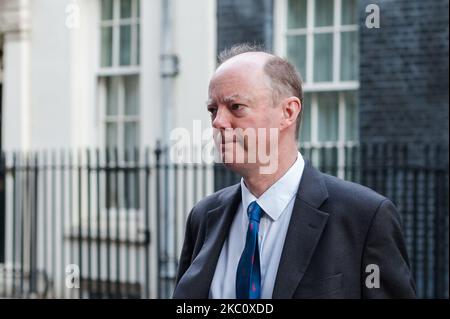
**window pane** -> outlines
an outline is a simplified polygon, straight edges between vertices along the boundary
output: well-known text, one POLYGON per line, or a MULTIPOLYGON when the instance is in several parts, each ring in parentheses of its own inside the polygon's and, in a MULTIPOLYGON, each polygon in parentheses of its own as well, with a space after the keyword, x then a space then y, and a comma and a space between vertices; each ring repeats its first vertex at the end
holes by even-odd
POLYGON ((357 24, 358 15, 357 6, 356 0, 341 0, 342 2, 342 15, 341 19, 342 21, 342 25, 343 25, 357 24))
POLYGON ((344 92, 344 96, 346 107, 346 135, 345 139, 348 141, 358 141, 359 113, 357 101, 357 92, 344 92))
POLYGON ((136 0, 137 12, 137 17, 140 17, 140 0, 136 0))
POLYGON ((126 76, 125 78, 124 76, 125 88, 125 115, 137 115, 138 113, 139 101, 139 84, 138 77, 136 76, 126 76))
POLYGON ((106 81, 106 115, 113 116, 118 114, 118 97, 119 79, 116 77, 109 77, 105 79, 106 81))
POLYGON ((112 65, 112 27, 102 27, 101 30, 101 66, 103 67, 107 67, 112 65))
POLYGON ((125 132, 124 144, 125 142, 124 148, 125 150, 129 150, 131 151, 139 145, 138 138, 138 126, 136 122, 126 122, 125 125, 125 129, 124 134, 125 132))
POLYGON ((303 112, 300 130, 300 141, 303 142, 310 142, 311 140, 311 99, 312 95, 310 94, 305 94, 303 104, 303 112))
POLYGON ((289 29, 296 28, 305 28, 306 26, 306 0, 289 0, 288 3, 288 27, 289 29))
POLYGON ((332 76, 333 42, 333 35, 330 33, 323 34, 315 34, 314 37, 314 82, 328 81, 332 81, 332 76))
POLYGON ((121 26, 120 29, 120 65, 130 65, 131 61, 131 28, 130 24, 125 26, 121 26))
POLYGON ((117 147, 118 134, 117 123, 112 122, 108 122, 107 124, 106 122, 106 147, 109 148, 113 147, 117 147))
POLYGON ((121 0, 120 3, 120 16, 122 19, 125 18, 130 18, 131 16, 131 0, 121 0))
POLYGON ((137 33, 136 38, 137 36, 137 45, 136 52, 137 56, 136 63, 138 66, 140 63, 140 26, 138 23, 136 26, 137 33))
POLYGON ((306 35, 301 35, 299 36, 287 36, 287 56, 288 60, 294 64, 300 73, 302 75, 306 73, 306 35))
POLYGON ((359 76, 358 72, 359 66, 358 38, 358 34, 355 30, 355 32, 342 32, 341 35, 341 80, 358 80, 359 76))
POLYGON ((101 5, 101 12, 102 20, 111 20, 113 17, 113 0, 102 0, 101 5))
POLYGON ((338 139, 338 97, 336 93, 331 92, 329 93, 321 93, 317 95, 318 111, 318 140, 322 142, 329 141, 337 141, 338 139))
POLYGON ((335 1, 329 0, 316 0, 315 3, 315 26, 332 26, 333 24, 333 17, 334 13, 333 2, 335 1))

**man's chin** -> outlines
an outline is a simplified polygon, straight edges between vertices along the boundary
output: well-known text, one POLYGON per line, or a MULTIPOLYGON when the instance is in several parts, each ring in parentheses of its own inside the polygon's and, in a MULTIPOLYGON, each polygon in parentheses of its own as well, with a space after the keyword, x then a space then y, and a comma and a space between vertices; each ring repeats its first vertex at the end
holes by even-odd
POLYGON ((278 157, 269 157, 263 161, 258 161, 258 158, 255 156, 250 156, 248 153, 241 150, 244 153, 238 153, 234 150, 230 150, 225 147, 225 151, 220 152, 220 159, 222 163, 225 167, 241 176, 245 176, 250 172, 259 172, 259 174, 273 174, 278 168, 278 157))
POLYGON ((234 153, 228 152, 229 153, 226 152, 221 154, 221 159, 224 166, 228 169, 242 176, 244 172, 248 171, 255 167, 256 163, 249 163, 247 159, 248 158, 236 157, 234 153))
POLYGON ((222 164, 229 170, 241 176, 243 176, 245 172, 247 172, 251 169, 252 165, 247 163, 227 162, 223 161, 222 164))

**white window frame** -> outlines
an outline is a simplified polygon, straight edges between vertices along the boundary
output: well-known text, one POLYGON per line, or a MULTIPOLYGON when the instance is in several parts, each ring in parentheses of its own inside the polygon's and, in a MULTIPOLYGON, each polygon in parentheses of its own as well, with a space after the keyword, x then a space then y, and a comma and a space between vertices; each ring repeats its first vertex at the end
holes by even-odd
MULTIPOLYGON (((128 121, 133 121, 137 124, 138 144, 140 150, 142 145, 140 115, 142 111, 141 68, 141 61, 137 61, 137 51, 142 49, 137 47, 138 42, 137 35, 137 26, 140 25, 140 17, 137 17, 137 2, 142 7, 142 1, 132 0, 132 18, 120 19, 120 0, 111 0, 113 3, 113 20, 101 20, 102 11, 101 4, 102 0, 98 0, 97 31, 98 55, 96 75, 97 95, 97 104, 99 112, 99 123, 98 127, 99 133, 99 139, 98 144, 101 150, 105 150, 107 145, 106 138, 106 125, 108 121, 114 120, 118 125, 118 133, 117 148, 119 155, 123 153, 124 140, 124 124, 128 121), (133 75, 138 77, 139 95, 139 101, 137 115, 125 115, 125 84, 124 77, 133 75), (131 25, 132 29, 131 46, 131 61, 129 66, 119 66, 120 53, 119 30, 121 25, 131 25), (101 67, 101 28, 105 26, 111 26, 114 28, 113 33, 112 56, 112 66, 106 67, 101 67), (107 102, 106 77, 110 78, 115 77, 119 78, 117 115, 107 115, 106 100, 107 102)), ((109 210, 110 218, 116 220, 118 211, 122 226, 125 220, 129 218, 138 220, 144 216, 144 208, 140 204, 139 209, 131 208, 124 209, 124 208, 111 207, 109 210)), ((106 218, 108 211, 104 205, 101 210, 102 218, 106 218)), ((125 164, 122 158, 119 158, 119 165, 125 164)), ((119 188, 121 187, 119 178, 119 188)), ((138 33, 141 37, 142 32, 138 33)))
MULTIPOLYGON (((311 94, 311 101, 309 103, 311 115, 311 141, 305 142, 301 142, 302 147, 307 149, 324 147, 327 148, 337 147, 338 151, 337 157, 338 161, 338 177, 344 178, 345 173, 344 169, 345 163, 345 148, 358 146, 359 142, 356 140, 346 140, 346 114, 345 95, 346 91, 338 92, 338 136, 337 141, 319 141, 318 132, 318 110, 319 108, 316 94, 311 94)), ((319 161, 319 154, 316 152, 312 152, 312 160, 316 165, 319 161)), ((316 93, 314 92, 307 92, 310 93, 316 93)))
MULTIPOLYGON (((123 147, 125 143, 124 138, 125 123, 130 122, 136 123, 137 127, 137 132, 140 133, 140 122, 139 109, 137 110, 139 114, 133 115, 125 115, 125 79, 123 75, 121 76, 117 76, 118 84, 118 91, 117 97, 118 101, 117 108, 117 115, 107 115, 106 113, 106 85, 105 81, 107 77, 103 77, 99 80, 100 92, 101 100, 103 104, 103 108, 105 112, 103 112, 102 117, 103 134, 105 134, 106 130, 107 123, 115 123, 117 126, 117 133, 118 137, 117 144, 117 148, 120 153, 124 151, 123 147)), ((138 136, 138 141, 138 146, 140 146, 140 136, 138 136)), ((104 144, 106 147, 106 135, 104 138, 104 144)), ((108 78, 112 78, 116 76, 112 76, 108 78)))
MULTIPOLYGON (((137 17, 137 0, 132 0, 132 18, 120 19, 120 0, 111 0, 113 3, 113 20, 101 20, 101 0, 97 1, 99 15, 97 16, 98 22, 98 31, 97 43, 99 43, 99 57, 97 65, 98 68, 96 74, 98 90, 99 123, 99 144, 103 150, 106 146, 106 124, 108 120, 117 119, 116 123, 123 123, 127 120, 133 119, 137 120, 138 134, 140 133, 140 119, 142 99, 141 98, 141 67, 137 63, 137 54, 136 49, 140 50, 137 46, 137 27, 140 23, 140 18, 137 17), (124 116, 124 85, 123 76, 135 75, 138 76, 139 88, 139 104, 136 116, 124 116), (119 66, 120 51, 119 44, 119 26, 131 23, 132 28, 131 51, 131 66, 119 66), (118 116, 108 116, 106 113, 106 81, 103 79, 107 77, 119 77, 118 106, 118 116), (111 26, 114 28, 113 33, 112 56, 112 67, 101 67, 101 28, 105 26, 111 26)), ((118 125, 118 148, 119 152, 123 151, 123 132, 122 125, 118 125)), ((141 137, 138 137, 140 147, 142 143, 141 137)), ((138 4, 141 5, 141 0, 138 4)))
MULTIPOLYGON (((120 0, 111 0, 113 3, 113 20, 102 20, 101 17, 102 10, 101 5, 101 0, 98 0, 98 3, 100 16, 98 16, 100 31, 102 27, 113 27, 112 52, 112 66, 102 67, 101 64, 101 59, 99 59, 99 69, 97 73, 101 75, 139 73, 140 69, 137 59, 137 45, 138 41, 137 36, 137 29, 140 24, 140 17, 137 17, 138 9, 137 5, 138 0, 131 0, 132 8, 131 18, 120 19, 120 0), (120 66, 120 38, 119 40, 120 28, 123 24, 131 27, 131 52, 130 50, 131 60, 129 66, 120 66)), ((101 31, 99 40, 100 46, 100 55, 101 53, 101 31)))
MULTIPOLYGON (((318 27, 314 26, 315 20, 315 0, 307 0, 306 28, 293 29, 287 30, 287 20, 288 0, 275 0, 274 11, 274 50, 276 54, 285 57, 287 56, 287 41, 286 39, 288 35, 306 35, 306 74, 301 74, 304 79, 303 87, 304 93, 311 93, 310 109, 311 115, 311 142, 302 142, 302 146, 306 149, 320 147, 338 147, 338 177, 344 178, 345 173, 344 169, 345 165, 345 147, 350 147, 358 145, 358 141, 346 141, 346 109, 344 95, 346 91, 358 92, 360 85, 359 80, 345 81, 340 81, 341 51, 341 32, 352 31, 358 31, 358 24, 341 26, 341 18, 342 0, 332 0, 334 8, 333 26, 328 26, 318 27), (318 138, 318 112, 317 93, 338 91, 338 117, 338 137, 337 141, 329 142, 320 142, 318 138), (314 35, 320 33, 333 33, 333 68, 332 81, 322 82, 313 82, 314 54, 314 35)), ((311 160, 317 165, 319 153, 314 152, 311 160)))
POLYGON ((301 74, 304 78, 304 92, 321 91, 348 90, 359 90, 359 81, 355 80, 351 81, 340 81, 340 69, 341 49, 340 44, 341 32, 358 31, 358 25, 347 25, 341 26, 341 12, 342 0, 332 0, 336 9, 334 12, 334 22, 333 26, 324 26, 318 27, 314 26, 315 20, 315 0, 307 0, 307 21, 306 28, 291 29, 287 30, 287 6, 288 0, 275 0, 275 30, 274 34, 275 52, 279 55, 285 57, 287 54, 286 49, 287 45, 286 40, 286 36, 291 35, 306 35, 306 74, 301 74), (322 33, 333 33, 333 80, 325 82, 313 82, 314 52, 314 35, 322 33))

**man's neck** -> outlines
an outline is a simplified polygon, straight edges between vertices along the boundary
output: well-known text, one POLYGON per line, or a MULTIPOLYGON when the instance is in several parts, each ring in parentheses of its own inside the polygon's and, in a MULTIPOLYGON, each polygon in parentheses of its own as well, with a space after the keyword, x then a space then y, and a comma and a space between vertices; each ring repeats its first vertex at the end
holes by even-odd
POLYGON ((296 149, 295 152, 290 152, 285 156, 280 156, 278 163, 278 168, 276 172, 272 174, 261 174, 258 169, 252 174, 243 177, 246 186, 251 193, 257 198, 258 198, 268 189, 274 184, 290 169, 297 159, 298 153, 296 149))

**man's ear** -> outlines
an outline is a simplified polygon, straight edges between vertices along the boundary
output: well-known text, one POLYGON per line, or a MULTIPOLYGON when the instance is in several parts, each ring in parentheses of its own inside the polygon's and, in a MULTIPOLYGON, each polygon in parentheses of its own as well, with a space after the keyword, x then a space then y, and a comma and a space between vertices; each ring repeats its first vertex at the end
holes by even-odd
POLYGON ((302 106, 300 100, 296 97, 291 97, 284 99, 284 100, 281 105, 282 109, 282 115, 283 113, 282 119, 280 125, 280 129, 281 131, 291 126, 292 125, 296 126, 297 117, 299 116, 302 106))

